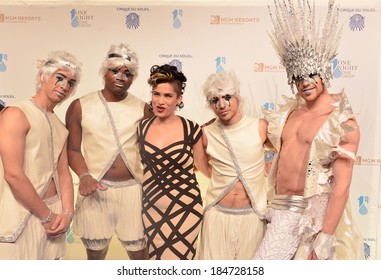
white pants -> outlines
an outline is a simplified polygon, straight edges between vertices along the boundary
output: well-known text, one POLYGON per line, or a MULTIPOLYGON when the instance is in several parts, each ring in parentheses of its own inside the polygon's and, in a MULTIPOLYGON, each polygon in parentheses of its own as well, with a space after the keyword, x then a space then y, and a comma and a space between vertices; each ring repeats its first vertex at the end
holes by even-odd
POLYGON ((201 237, 199 259, 202 260, 248 260, 252 259, 256 250, 264 235, 266 226, 264 221, 259 219, 251 207, 242 209, 228 208, 216 205, 204 214, 203 226, 201 232, 201 237))

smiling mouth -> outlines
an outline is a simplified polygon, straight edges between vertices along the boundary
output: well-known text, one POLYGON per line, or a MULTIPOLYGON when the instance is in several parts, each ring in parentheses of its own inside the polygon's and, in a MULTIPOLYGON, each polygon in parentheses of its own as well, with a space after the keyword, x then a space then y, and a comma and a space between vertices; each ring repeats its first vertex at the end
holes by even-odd
POLYGON ((115 83, 115 87, 116 86, 121 88, 124 87, 124 84, 122 83, 115 83))
POLYGON ((56 92, 59 97, 64 98, 66 97, 66 95, 60 92, 56 92))
POLYGON ((304 94, 309 95, 312 93, 313 89, 314 88, 309 88, 311 89, 304 89, 303 92, 304 94))

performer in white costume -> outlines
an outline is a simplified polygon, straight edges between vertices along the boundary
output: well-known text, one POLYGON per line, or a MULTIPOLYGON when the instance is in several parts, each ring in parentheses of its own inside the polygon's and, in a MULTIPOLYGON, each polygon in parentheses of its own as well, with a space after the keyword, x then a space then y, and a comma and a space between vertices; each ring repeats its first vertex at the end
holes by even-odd
POLYGON ((353 169, 360 138, 359 128, 347 98, 344 92, 334 94, 327 92, 332 78, 331 63, 336 54, 341 32, 338 26, 338 10, 330 0, 323 30, 316 26, 315 9, 309 1, 287 2, 275 0, 276 18, 270 13, 275 28, 271 36, 273 45, 279 56, 282 64, 286 69, 289 84, 297 89, 296 98, 286 98, 286 103, 276 112, 266 112, 268 123, 268 137, 278 152, 273 162, 269 177, 270 187, 274 189, 275 195, 269 206, 266 216, 269 222, 265 237, 256 254, 255 259, 363 259, 362 237, 353 221, 348 200, 353 169))
POLYGON ((203 225, 201 233, 200 254, 200 259, 216 259, 238 260, 253 259, 255 250, 262 239, 265 231, 265 223, 263 215, 267 203, 266 198, 264 163, 264 144, 266 140, 266 134, 267 124, 265 120, 243 115, 242 110, 242 101, 239 90, 239 80, 233 72, 229 71, 210 75, 204 85, 203 90, 209 105, 213 110, 217 118, 210 124, 205 126, 203 136, 207 154, 210 158, 210 162, 212 169, 212 175, 207 191, 203 225))
POLYGON ((141 182, 142 174, 138 152, 136 131, 139 120, 152 115, 147 104, 127 91, 138 74, 138 59, 136 53, 132 51, 127 44, 112 45, 99 71, 104 79, 104 89, 87 94, 73 101, 66 114, 66 124, 69 130, 68 151, 70 166, 79 177, 80 181, 78 196, 72 231, 81 238, 86 249, 88 259, 105 259, 111 239, 115 234, 125 248, 130 259, 144 259, 148 257, 145 248, 146 246, 143 231, 141 208, 141 182))
POLYGON ((74 199, 72 179, 68 164, 67 153, 67 129, 54 112, 54 108, 73 94, 80 78, 81 72, 81 67, 75 56, 63 51, 56 51, 51 53, 37 74, 37 81, 36 94, 28 100, 22 101, 7 107, 0 113, 0 125, 1 129, 0 148, 0 259, 16 259, 49 260, 58 259, 65 255, 66 243, 65 234, 70 225, 74 210, 74 199))

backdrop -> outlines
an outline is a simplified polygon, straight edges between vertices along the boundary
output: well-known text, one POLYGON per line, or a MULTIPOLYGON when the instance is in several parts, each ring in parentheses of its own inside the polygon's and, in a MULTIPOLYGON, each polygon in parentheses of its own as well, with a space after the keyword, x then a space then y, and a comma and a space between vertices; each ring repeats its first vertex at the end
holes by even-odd
MULTIPOLYGON (((212 118, 212 112, 208 110, 200 88, 209 74, 229 69, 235 71, 241 80, 241 92, 245 99, 247 113, 260 116, 260 106, 276 110, 278 103, 282 103, 281 95, 292 96, 291 90, 287 84, 285 71, 272 47, 267 33, 272 27, 268 13, 267 5, 271 5, 272 1, 85 1, 0 1, 0 102, 8 106, 19 100, 31 97, 35 92, 35 77, 38 67, 47 56, 49 51, 63 49, 73 53, 83 63, 83 76, 75 95, 56 108, 56 112, 63 121, 67 107, 74 98, 103 87, 103 81, 97 72, 111 44, 128 43, 138 53, 140 62, 139 76, 131 87, 130 92, 147 101, 151 98, 147 81, 151 65, 168 63, 178 66, 188 78, 184 99, 185 107, 177 113, 201 124, 212 118)), ((334 74, 330 93, 344 89, 358 116, 358 121, 361 127, 361 139, 351 187, 350 199, 353 212, 364 238, 364 251, 367 259, 381 259, 381 243, 377 238, 381 232, 380 209, 380 175, 381 157, 380 140, 381 104, 380 74, 381 58, 380 42, 381 38, 381 1, 356 1, 343 0, 337 1, 340 5, 340 21, 343 25, 343 35, 337 57, 331 62, 334 74)), ((85 259, 85 251, 80 241, 69 230, 67 234, 68 250, 67 259, 85 259)), ((125 259, 126 254, 116 241, 108 255, 109 259, 125 259)), ((325 11, 327 1, 316 2, 318 13, 325 11)), ((207 180, 199 175, 201 188, 205 191, 207 180)), ((76 188, 79 179, 73 175, 76 188)))

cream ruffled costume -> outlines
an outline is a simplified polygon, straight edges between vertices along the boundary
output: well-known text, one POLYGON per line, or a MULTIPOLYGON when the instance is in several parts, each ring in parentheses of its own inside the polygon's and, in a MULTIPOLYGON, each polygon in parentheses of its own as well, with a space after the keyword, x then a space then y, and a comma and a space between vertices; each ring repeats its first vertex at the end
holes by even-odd
MULTIPOLYGON (((336 107, 322 125, 311 144, 305 181, 304 198, 308 201, 313 199, 315 204, 318 200, 321 204, 321 207, 311 207, 312 203, 307 206, 301 219, 299 225, 302 236, 302 240, 296 254, 295 259, 306 259, 313 249, 317 250, 328 259, 363 259, 363 241, 362 237, 353 221, 350 204, 349 201, 347 204, 335 233, 332 244, 325 242, 315 241, 316 237, 322 228, 328 201, 325 197, 329 198, 330 193, 334 187, 333 182, 333 162, 339 157, 343 156, 355 159, 355 155, 341 147, 340 143, 348 132, 358 128, 345 125, 345 122, 354 117, 352 109, 344 92, 331 95, 335 101, 332 105, 336 107), (318 245, 319 242, 325 245, 318 245)), ((286 103, 276 112, 264 110, 264 114, 269 122, 268 127, 268 135, 269 139, 277 151, 280 151, 282 130, 288 117, 293 110, 303 107, 304 100, 300 97, 294 98, 290 98, 285 97, 286 103)), ((276 183, 277 165, 279 152, 274 159, 272 168, 269 175, 270 191, 276 191, 276 183)))

